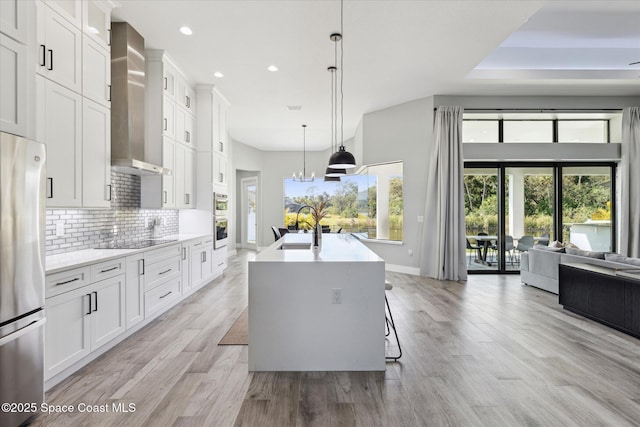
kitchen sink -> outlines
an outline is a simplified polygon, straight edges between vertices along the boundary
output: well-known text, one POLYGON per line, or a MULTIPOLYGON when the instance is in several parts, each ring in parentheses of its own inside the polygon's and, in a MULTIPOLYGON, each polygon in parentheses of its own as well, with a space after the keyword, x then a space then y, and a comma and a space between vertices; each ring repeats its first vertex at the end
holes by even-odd
POLYGON ((309 250, 311 247, 311 243, 305 242, 290 242, 288 243, 284 243, 277 249, 282 250, 309 250))

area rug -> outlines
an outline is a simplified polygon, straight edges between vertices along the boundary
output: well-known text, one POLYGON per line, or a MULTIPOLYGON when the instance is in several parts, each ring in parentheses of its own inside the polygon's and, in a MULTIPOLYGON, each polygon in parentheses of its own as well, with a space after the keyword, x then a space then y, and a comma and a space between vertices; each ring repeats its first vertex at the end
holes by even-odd
POLYGON ((248 306, 240 315, 231 327, 218 343, 218 345, 248 345, 248 306))

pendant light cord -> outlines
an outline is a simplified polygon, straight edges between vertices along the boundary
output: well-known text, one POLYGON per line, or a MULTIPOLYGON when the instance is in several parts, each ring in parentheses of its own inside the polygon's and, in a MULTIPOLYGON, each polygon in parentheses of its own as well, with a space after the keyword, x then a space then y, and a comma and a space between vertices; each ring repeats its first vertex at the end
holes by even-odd
POLYGON ((344 0, 341 0, 340 23, 340 31, 342 36, 340 42, 340 133, 340 146, 343 147, 344 138, 343 134, 344 128, 344 113, 343 109, 344 101, 343 85, 344 75, 344 62, 343 64, 344 52, 343 45, 344 39, 343 22, 344 4, 344 0))
POLYGON ((302 124, 303 130, 303 179, 306 179, 306 124, 302 124))

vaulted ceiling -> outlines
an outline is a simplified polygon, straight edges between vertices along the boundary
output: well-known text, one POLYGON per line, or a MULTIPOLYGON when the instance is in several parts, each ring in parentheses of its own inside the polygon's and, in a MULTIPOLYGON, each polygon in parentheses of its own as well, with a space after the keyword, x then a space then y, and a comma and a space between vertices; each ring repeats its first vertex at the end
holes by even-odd
MULTIPOLYGON (((344 79, 344 138, 351 138, 362 114, 431 95, 640 95, 640 64, 628 65, 640 60, 640 1, 461 1, 345 0, 343 17, 344 79)), ((214 85, 231 102, 227 128, 234 139, 264 150, 299 150, 301 146, 300 124, 307 123, 307 149, 325 150, 330 147, 331 92, 329 67, 334 61, 334 45, 329 38, 330 33, 340 32, 340 0, 175 1, 171 0, 121 0, 113 13, 113 21, 127 21, 144 36, 147 48, 165 49, 194 82, 214 85), (180 34, 179 27, 187 25, 194 31, 190 36, 180 34), (278 72, 267 71, 268 65, 277 65, 278 72), (288 106, 302 106, 300 110, 289 111, 288 106), (225 74, 222 78, 214 77, 216 71, 225 74)))

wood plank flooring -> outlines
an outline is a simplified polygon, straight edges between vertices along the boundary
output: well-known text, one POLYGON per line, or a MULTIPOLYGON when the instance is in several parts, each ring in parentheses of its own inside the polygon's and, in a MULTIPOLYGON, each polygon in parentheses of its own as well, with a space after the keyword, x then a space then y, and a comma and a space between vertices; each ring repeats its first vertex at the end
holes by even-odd
POLYGON ((108 404, 135 404, 135 412, 39 414, 31 423, 35 426, 345 426, 635 426, 640 425, 640 341, 561 309, 555 295, 520 284, 518 276, 471 275, 467 283, 446 282, 391 272, 386 276, 395 286, 387 295, 398 327, 404 355, 398 362, 388 363, 386 372, 303 372, 247 373, 247 346, 220 346, 216 344, 247 305, 247 262, 254 254, 245 250, 232 259, 224 275, 48 392, 45 399, 49 405, 108 404))

